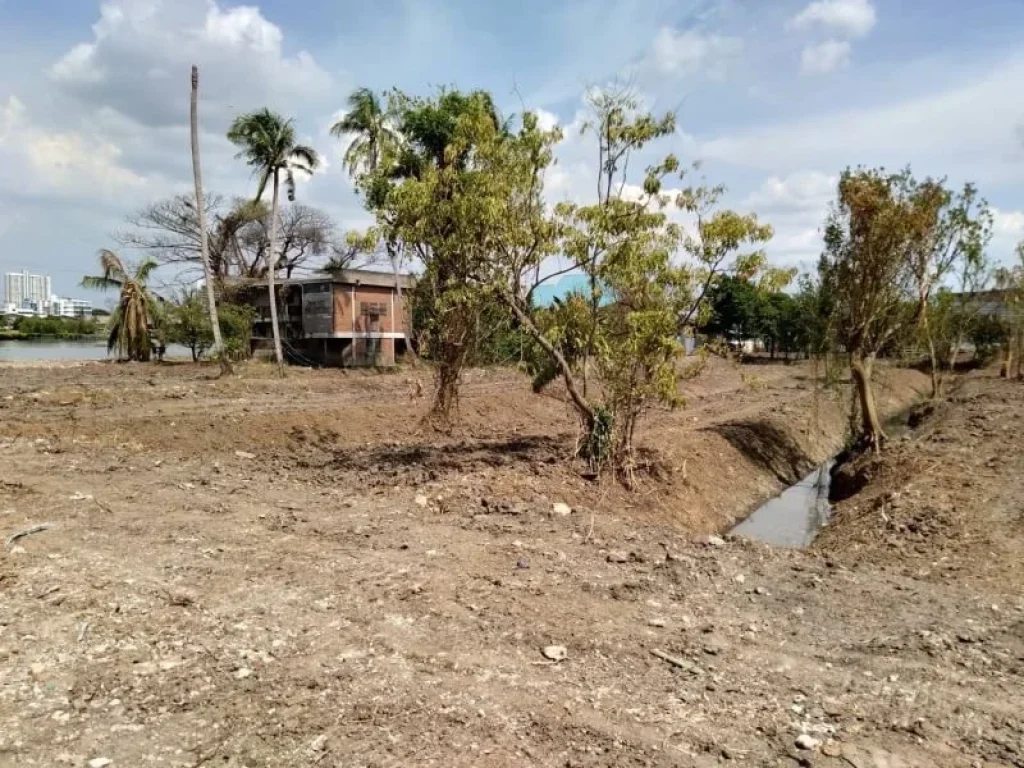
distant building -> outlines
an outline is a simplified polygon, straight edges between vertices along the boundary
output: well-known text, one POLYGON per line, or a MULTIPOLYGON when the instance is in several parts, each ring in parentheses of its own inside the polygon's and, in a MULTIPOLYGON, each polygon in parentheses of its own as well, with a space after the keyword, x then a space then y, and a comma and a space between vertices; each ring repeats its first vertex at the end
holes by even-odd
POLYGON ((31 274, 27 270, 20 272, 13 272, 4 274, 4 304, 22 308, 26 302, 37 302, 40 306, 48 302, 52 294, 52 282, 49 276, 31 274))
POLYGON ((49 314, 52 316, 73 318, 91 316, 92 312, 92 301, 85 300, 53 296, 49 303, 49 314))
MULTIPOLYGON (((413 286, 410 275, 399 275, 403 296, 399 297, 393 274, 361 270, 345 270, 334 275, 315 278, 283 280, 278 283, 278 321, 285 357, 298 363, 345 367, 367 365, 394 365, 397 356, 406 352, 409 344, 409 318, 404 306, 404 292, 413 286)), ((253 331, 253 348, 265 350, 273 349, 268 290, 263 282, 247 281, 238 286, 238 300, 252 306, 256 313, 253 331)))

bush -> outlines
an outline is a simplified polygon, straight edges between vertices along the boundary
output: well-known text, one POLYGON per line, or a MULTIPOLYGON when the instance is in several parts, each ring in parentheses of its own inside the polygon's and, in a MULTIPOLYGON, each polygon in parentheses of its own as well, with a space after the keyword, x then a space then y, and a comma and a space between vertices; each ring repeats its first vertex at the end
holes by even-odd
MULTIPOLYGON (((165 322, 167 341, 185 346, 191 350, 193 361, 198 361, 212 346, 214 340, 205 297, 201 292, 193 291, 187 293, 169 309, 165 322)), ((254 314, 252 308, 244 305, 221 303, 218 307, 218 316, 224 343, 224 354, 231 360, 246 359, 249 355, 254 314)))

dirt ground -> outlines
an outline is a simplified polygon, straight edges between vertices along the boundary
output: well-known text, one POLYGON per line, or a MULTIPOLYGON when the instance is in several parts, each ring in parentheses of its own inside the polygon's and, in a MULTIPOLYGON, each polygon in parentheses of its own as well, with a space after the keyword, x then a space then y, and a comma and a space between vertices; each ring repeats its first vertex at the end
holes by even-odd
MULTIPOLYGON (((863 463, 864 490, 839 505, 836 521, 809 551, 774 550, 752 542, 711 537, 840 447, 845 419, 844 396, 822 389, 809 366, 734 366, 718 362, 688 387, 689 408, 652 415, 643 440, 655 471, 635 493, 582 478, 563 458, 574 437, 572 417, 557 394, 532 396, 524 377, 505 371, 473 371, 464 390, 460 429, 444 439, 419 430, 415 378, 430 386, 423 370, 392 374, 292 371, 283 380, 260 364, 219 382, 197 366, 0 365, 0 531, 6 537, 43 523, 51 527, 10 542, 0 559, 0 766, 231 766, 779 766, 1024 766, 1024 551, 1024 386, 976 372, 879 461, 863 463)), ((884 373, 883 407, 892 414, 908 407, 926 385, 921 373, 893 370, 884 373)))

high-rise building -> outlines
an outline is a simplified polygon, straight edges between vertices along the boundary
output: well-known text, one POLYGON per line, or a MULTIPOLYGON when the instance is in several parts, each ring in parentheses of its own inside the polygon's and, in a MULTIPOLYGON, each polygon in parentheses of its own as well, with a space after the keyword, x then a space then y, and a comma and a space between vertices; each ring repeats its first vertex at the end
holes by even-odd
POLYGON ((50 276, 34 275, 25 270, 19 273, 14 272, 4 274, 4 303, 21 307, 27 302, 36 302, 40 306, 49 301, 52 294, 52 285, 50 276))

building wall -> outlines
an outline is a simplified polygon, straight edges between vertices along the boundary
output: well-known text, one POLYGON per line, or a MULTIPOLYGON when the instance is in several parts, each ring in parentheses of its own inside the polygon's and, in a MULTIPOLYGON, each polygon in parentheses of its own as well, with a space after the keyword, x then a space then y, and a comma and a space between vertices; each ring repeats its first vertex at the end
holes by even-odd
POLYGON ((355 365, 375 364, 380 365, 393 365, 395 361, 395 338, 375 338, 373 334, 387 334, 404 333, 406 322, 402 301, 391 287, 335 284, 334 289, 334 333, 354 333, 355 337, 344 353, 346 364, 355 365), (358 334, 368 334, 364 338, 358 334))

